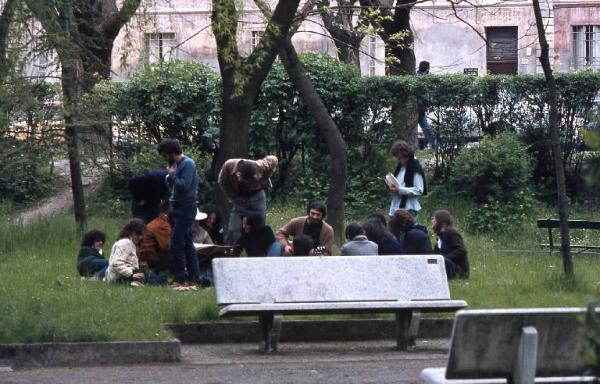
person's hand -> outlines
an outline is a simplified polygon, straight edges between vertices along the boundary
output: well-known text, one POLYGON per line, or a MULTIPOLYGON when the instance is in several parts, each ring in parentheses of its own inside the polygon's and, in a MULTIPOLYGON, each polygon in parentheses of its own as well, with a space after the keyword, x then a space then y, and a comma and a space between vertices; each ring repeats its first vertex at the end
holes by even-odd
POLYGON ((171 166, 170 166, 166 168, 167 172, 170 174, 174 174, 176 171, 175 167, 171 166))
POLYGON ((292 246, 288 244, 289 245, 286 245, 284 249, 284 253, 287 254, 291 255, 293 252, 293 250, 292 246))
POLYGON ((134 280, 143 280, 145 276, 146 275, 142 272, 139 272, 134 274, 132 276, 133 281, 134 280))
POLYGON ((395 184, 393 184, 389 186, 389 190, 392 192, 397 193, 399 191, 399 187, 395 184))

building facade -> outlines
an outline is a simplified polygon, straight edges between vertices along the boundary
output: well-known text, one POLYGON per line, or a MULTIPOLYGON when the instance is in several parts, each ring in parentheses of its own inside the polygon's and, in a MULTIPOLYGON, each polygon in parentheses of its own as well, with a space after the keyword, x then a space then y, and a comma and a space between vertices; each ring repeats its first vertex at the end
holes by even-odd
MULTIPOLYGON (((410 13, 415 37, 415 52, 417 60, 431 61, 433 73, 468 73, 481 75, 491 73, 524 74, 542 72, 538 60, 539 50, 536 25, 531 1, 499 1, 479 0, 466 6, 454 5, 446 1, 435 1, 417 4, 410 13)), ((216 45, 211 30, 211 1, 185 0, 146 0, 130 23, 122 30, 115 43, 113 54, 113 77, 117 80, 124 80, 145 65, 161 60, 177 59, 197 61, 218 69, 216 45)), ((600 67, 600 1, 575 0, 550 0, 542 2, 542 12, 548 40, 551 48, 551 59, 556 70, 564 72, 600 67)), ((303 24, 292 40, 299 52, 320 52, 336 56, 336 48, 318 15, 312 15, 303 24)), ((241 52, 248 54, 256 45, 266 27, 260 12, 251 0, 244 0, 238 27, 238 42, 241 52)), ((378 37, 367 35, 362 42, 360 64, 362 75, 385 75, 384 44, 378 37)))

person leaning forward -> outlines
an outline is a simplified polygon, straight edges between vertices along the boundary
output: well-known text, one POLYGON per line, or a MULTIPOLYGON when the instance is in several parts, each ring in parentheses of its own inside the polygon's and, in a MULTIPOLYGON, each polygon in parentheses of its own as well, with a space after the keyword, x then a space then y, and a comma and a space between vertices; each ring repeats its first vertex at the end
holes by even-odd
POLYGON ((270 190, 272 186, 270 178, 273 174, 278 164, 278 157, 271 155, 259 160, 237 159, 231 159, 225 162, 220 172, 218 180, 220 186, 232 202, 233 206, 230 213, 228 229, 225 238, 225 244, 230 245, 235 245, 241 236, 241 229, 242 217, 252 214, 259 214, 266 220, 266 191, 270 190))

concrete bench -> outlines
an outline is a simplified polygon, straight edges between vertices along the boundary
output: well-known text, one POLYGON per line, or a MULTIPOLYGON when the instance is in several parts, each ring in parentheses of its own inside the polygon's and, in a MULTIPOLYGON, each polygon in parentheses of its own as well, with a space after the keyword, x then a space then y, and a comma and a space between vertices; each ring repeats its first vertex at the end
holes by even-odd
POLYGON ((434 312, 454 311, 466 307, 466 302, 461 300, 451 300, 443 258, 439 256, 365 256, 339 257, 328 257, 234 258, 213 259, 213 270, 217 303, 221 306, 220 317, 259 315, 265 351, 276 351, 283 314, 384 313, 395 313, 397 324, 397 343, 399 349, 406 350, 409 344, 408 335, 413 311, 434 312))
POLYGON ((542 309, 463 310, 456 314, 448 360, 447 368, 433 368, 422 370, 421 377, 428 383, 468 384, 477 383, 493 384, 500 383, 559 383, 594 382, 596 378, 583 376, 585 369, 583 350, 586 344, 585 327, 579 320, 586 310, 575 308, 550 308, 542 309))

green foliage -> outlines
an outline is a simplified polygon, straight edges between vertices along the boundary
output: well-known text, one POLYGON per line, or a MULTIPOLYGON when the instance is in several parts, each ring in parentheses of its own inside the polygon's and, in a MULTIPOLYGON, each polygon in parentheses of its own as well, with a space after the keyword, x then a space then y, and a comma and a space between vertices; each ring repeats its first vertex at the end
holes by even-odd
POLYGON ((493 138, 485 138, 480 145, 465 149, 456 157, 449 180, 449 184, 454 191, 468 199, 473 199, 479 206, 470 211, 469 216, 470 229, 483 232, 504 231, 523 222, 532 208, 531 159, 525 155, 526 147, 521 143, 516 135, 511 133, 502 133, 493 138))
POLYGON ((21 78, 12 78, 4 86, 0 86, 0 106, 3 111, 0 123, 0 202, 12 202, 18 205, 30 203, 49 194, 54 188, 57 177, 53 172, 52 158, 60 152, 62 138, 56 133, 56 128, 61 126, 57 123, 58 111, 54 104, 58 96, 57 87, 48 83, 33 83, 21 78))
MULTIPOLYGON (((391 122, 391 107, 417 96, 429 103, 431 124, 438 136, 439 148, 435 154, 434 181, 447 181, 457 157, 470 143, 485 135, 493 137, 507 131, 518 134, 527 145, 525 151, 535 160, 531 171, 538 195, 544 197, 542 188, 554 186, 553 166, 548 139, 547 108, 543 77, 537 75, 476 77, 460 75, 442 76, 430 75, 419 78, 409 76, 360 77, 355 67, 347 65, 327 55, 303 54, 300 59, 347 143, 349 151, 349 173, 347 203, 351 209, 382 204, 379 200, 388 200, 375 179, 394 169, 387 152, 391 143, 399 138, 391 122)), ((124 84, 105 83, 97 87, 97 92, 87 104, 90 118, 97 118, 99 122, 112 122, 116 135, 106 153, 92 157, 127 158, 127 147, 133 143, 144 142, 157 143, 162 137, 173 136, 200 151, 211 164, 206 167, 207 178, 212 182, 217 171, 213 167, 217 151, 221 84, 213 71, 199 64, 175 62, 160 64, 138 74, 124 84)), ((249 156, 256 158, 275 153, 280 159, 279 171, 274 180, 274 196, 281 198, 308 199, 325 197, 329 186, 329 151, 310 113, 289 79, 281 63, 276 62, 261 87, 252 115, 249 137, 249 156), (316 191, 317 182, 322 191, 316 191)), ((572 195, 579 189, 584 155, 581 149, 582 129, 589 124, 594 95, 600 90, 600 73, 584 72, 558 75, 561 138, 563 146, 563 158, 572 195)))
POLYGON ((107 81, 99 84, 92 95, 88 96, 83 105, 86 117, 93 123, 105 124, 112 123, 117 133, 115 141, 119 142, 125 139, 135 139, 157 143, 164 137, 176 138, 183 143, 203 151, 214 151, 217 146, 220 117, 220 80, 218 74, 206 65, 192 62, 172 61, 170 62, 159 62, 135 74, 125 83, 118 83, 107 81))

